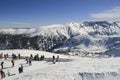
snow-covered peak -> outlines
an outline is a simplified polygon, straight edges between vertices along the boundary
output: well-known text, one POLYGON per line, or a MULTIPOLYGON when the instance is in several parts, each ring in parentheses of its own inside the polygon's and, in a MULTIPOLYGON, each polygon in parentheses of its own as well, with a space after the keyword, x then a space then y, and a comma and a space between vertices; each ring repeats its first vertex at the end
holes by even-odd
POLYGON ((0 29, 1 34, 2 33, 11 34, 27 34, 33 36, 43 34, 53 34, 51 35, 56 34, 57 36, 57 33, 60 33, 65 35, 66 37, 76 35, 78 34, 83 35, 93 34, 96 35, 96 33, 100 35, 102 34, 106 35, 110 34, 108 35, 112 34, 111 35, 115 34, 119 34, 120 30, 120 22, 117 21, 117 22, 110 23, 106 21, 87 21, 82 23, 72 22, 64 24, 54 24, 52 25, 42 26, 38 28, 34 28, 20 29, 8 28, 10 29, 0 29))
POLYGON ((86 21, 82 23, 86 26, 93 26, 98 25, 96 26, 106 27, 111 25, 112 24, 106 21, 86 21))
MULTIPOLYGON (((65 44, 61 47, 65 46, 64 47, 68 49, 77 48, 79 47, 79 50, 85 50, 89 52, 96 52, 94 51, 100 52, 101 50, 105 51, 105 50, 109 49, 109 47, 115 43, 115 42, 120 40, 119 35, 120 37, 120 22, 118 21, 114 22, 100 21, 86 21, 81 23, 73 22, 62 24, 56 24, 44 26, 32 28, 20 29, 14 28, 4 29, 0 29, 0 33, 3 34, 14 34, 12 35, 24 34, 31 37, 39 36, 39 37, 35 39, 38 41, 37 44, 39 43, 39 46, 37 47, 41 47, 41 48, 45 46, 48 48, 48 46, 51 48, 60 45, 62 43, 64 43, 65 44), (46 46, 45 44, 50 44, 48 45, 46 46)), ((2 43, 1 45, 3 45, 2 43)))

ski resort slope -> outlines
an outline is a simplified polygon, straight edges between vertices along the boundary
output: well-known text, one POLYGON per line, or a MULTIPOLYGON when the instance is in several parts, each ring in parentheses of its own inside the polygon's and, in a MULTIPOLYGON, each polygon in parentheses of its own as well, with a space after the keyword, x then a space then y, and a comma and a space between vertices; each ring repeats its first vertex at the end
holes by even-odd
MULTIPOLYGON (((60 58, 65 59, 67 60, 65 60, 56 62, 56 64, 53 64, 52 61, 32 61, 32 65, 30 66, 28 65, 24 59, 16 60, 15 63, 15 67, 11 68, 8 67, 11 66, 10 61, 11 60, 4 60, 5 64, 4 66, 8 68, 2 70, 6 73, 6 78, 2 79, 3 80, 119 80, 120 78, 120 58, 118 57, 112 57, 108 58, 98 57, 94 58, 86 57, 70 56, 66 55, 60 55, 59 53, 60 58), (20 74, 18 72, 18 68, 22 63, 23 65, 24 72, 20 74), (7 75, 7 71, 8 71, 12 74, 17 74, 9 77, 7 75)), ((41 51, 29 50, 1 50, 0 53, 6 54, 6 53, 10 54, 14 53, 16 54, 20 53, 22 57, 23 56, 29 56, 31 54, 35 55, 37 54, 42 55, 44 54, 46 58, 49 58, 53 56, 53 55, 57 56, 59 54, 50 53, 41 51)), ((0 60, 0 61, 1 62, 4 59, 0 60)))

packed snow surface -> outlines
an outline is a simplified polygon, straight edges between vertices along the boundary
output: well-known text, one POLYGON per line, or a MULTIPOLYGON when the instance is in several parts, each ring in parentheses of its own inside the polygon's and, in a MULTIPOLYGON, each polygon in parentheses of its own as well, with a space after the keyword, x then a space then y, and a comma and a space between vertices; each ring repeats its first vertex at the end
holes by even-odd
MULTIPOLYGON (((2 59, 0 61, 4 61, 4 67, 6 68, 2 70, 6 73, 6 77, 2 80, 119 80, 120 78, 120 58, 118 57, 111 57, 107 58, 103 57, 97 57, 93 58, 89 57, 81 57, 77 56, 61 55, 59 53, 59 57, 64 60, 62 60, 55 63, 57 64, 53 64, 53 62, 48 60, 38 61, 32 61, 32 65, 30 66, 28 65, 24 59, 19 59, 15 61, 15 66, 13 67, 11 67, 11 63, 10 61, 11 59, 6 60, 2 59), (24 72, 20 74, 18 72, 18 68, 22 63, 24 67, 23 68, 24 72), (15 74, 17 75, 9 76, 8 78, 7 74, 8 70, 11 74, 15 74)), ((30 56, 30 54, 36 55, 37 54, 42 55, 44 54, 46 58, 52 58, 53 55, 57 56, 58 54, 51 53, 47 52, 31 50, 1 50, 0 53, 6 54, 7 52, 10 56, 13 53, 17 54, 16 55, 20 53, 22 57, 23 56, 30 56)))

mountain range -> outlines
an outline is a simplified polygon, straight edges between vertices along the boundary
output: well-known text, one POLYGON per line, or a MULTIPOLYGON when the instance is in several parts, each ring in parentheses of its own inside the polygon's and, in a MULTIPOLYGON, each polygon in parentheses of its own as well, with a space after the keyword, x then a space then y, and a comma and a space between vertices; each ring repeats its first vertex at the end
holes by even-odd
POLYGON ((91 53, 103 53, 112 55, 117 56, 119 56, 120 48, 120 22, 118 21, 114 22, 100 21, 84 21, 86 22, 76 23, 78 22, 73 22, 62 24, 55 24, 46 26, 42 26, 33 28, 9 28, 3 29, 5 28, 0 29, 0 49, 32 49, 45 51, 49 51, 62 53, 71 52, 76 54, 91 53))

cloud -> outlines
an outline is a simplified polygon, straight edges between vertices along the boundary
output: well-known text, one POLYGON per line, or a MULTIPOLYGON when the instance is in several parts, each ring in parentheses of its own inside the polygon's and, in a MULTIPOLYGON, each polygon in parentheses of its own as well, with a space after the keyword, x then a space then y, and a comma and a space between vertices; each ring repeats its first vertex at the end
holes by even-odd
POLYGON ((0 28, 26 28, 37 27, 38 25, 28 23, 18 22, 10 22, 6 23, 0 24, 0 28))
POLYGON ((90 18, 91 17, 98 20, 112 20, 110 21, 120 20, 120 7, 116 7, 110 10, 108 10, 102 11, 104 12, 90 14, 90 18))

